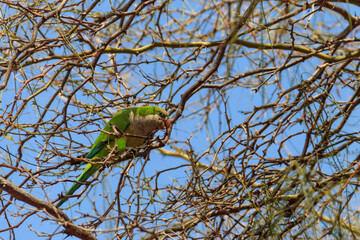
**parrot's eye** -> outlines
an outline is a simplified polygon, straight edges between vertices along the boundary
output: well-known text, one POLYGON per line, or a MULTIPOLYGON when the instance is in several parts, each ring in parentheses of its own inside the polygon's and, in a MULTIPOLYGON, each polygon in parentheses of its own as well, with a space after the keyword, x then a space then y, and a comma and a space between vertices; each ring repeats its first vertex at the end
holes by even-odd
POLYGON ((163 119, 167 117, 165 113, 161 112, 159 112, 158 114, 162 119, 163 117, 163 119))

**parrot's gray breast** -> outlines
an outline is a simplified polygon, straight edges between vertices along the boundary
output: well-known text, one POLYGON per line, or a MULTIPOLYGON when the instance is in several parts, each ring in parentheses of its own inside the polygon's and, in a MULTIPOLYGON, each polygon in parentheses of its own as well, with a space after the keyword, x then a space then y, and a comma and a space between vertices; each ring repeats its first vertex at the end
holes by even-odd
POLYGON ((126 142, 126 146, 129 147, 136 147, 142 145, 146 141, 146 137, 147 137, 156 130, 162 125, 162 121, 160 119, 158 115, 145 115, 147 116, 136 115, 132 112, 131 112, 129 118, 130 116, 130 122, 128 128, 124 132, 133 135, 141 136, 144 138, 130 137, 128 135, 126 142))

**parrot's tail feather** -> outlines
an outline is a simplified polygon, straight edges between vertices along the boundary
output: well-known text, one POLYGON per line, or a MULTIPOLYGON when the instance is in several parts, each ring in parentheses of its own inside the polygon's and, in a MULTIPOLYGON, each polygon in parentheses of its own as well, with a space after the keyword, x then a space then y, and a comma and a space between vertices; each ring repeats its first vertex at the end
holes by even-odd
POLYGON ((56 204, 56 208, 59 208, 62 204, 68 200, 68 198, 64 198, 62 199, 56 204))
MULTIPOLYGON (((81 175, 78 177, 77 181, 80 182, 84 182, 91 176, 99 169, 101 165, 93 165, 89 163, 88 163, 81 175)), ((60 200, 56 205, 57 209, 58 208, 69 199, 65 196, 73 195, 74 193, 81 185, 80 183, 74 183, 71 188, 67 191, 63 199, 60 200)))

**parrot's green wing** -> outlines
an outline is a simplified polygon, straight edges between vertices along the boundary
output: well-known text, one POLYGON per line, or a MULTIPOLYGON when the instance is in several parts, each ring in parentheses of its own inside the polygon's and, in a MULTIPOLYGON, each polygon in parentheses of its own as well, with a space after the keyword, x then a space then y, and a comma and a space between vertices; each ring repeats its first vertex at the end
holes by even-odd
MULTIPOLYGON (((104 157, 108 155, 115 144, 116 136, 101 132, 86 157, 86 158, 91 159, 99 158, 100 157, 104 157)), ((112 119, 108 122, 104 128, 104 131, 109 132, 114 132, 114 125, 119 131, 125 132, 130 123, 130 112, 135 110, 135 108, 129 108, 120 111, 112 117, 112 119)), ((98 171, 101 166, 100 164, 92 164, 88 163, 80 176, 78 177, 77 182, 84 182, 91 176, 98 171)), ((72 195, 82 184, 78 183, 74 183, 70 189, 66 193, 65 197, 55 206, 59 207, 69 199, 66 196, 72 195)), ((126 148, 126 139, 122 137, 117 139, 117 149, 121 150, 126 148)))
POLYGON ((99 142, 95 145, 94 143, 93 146, 95 146, 86 156, 86 158, 90 159, 94 157, 96 154, 97 153, 103 149, 104 145, 105 147, 108 141, 106 140, 99 142))
MULTIPOLYGON (((115 142, 116 136, 107 134, 106 132, 114 132, 113 126, 116 126, 117 129, 125 133, 127 127, 129 126, 130 120, 130 113, 132 110, 132 108, 128 108, 120 111, 112 117, 112 118, 106 125, 103 129, 105 132, 101 132, 90 150, 90 151, 86 157, 90 159, 100 157, 106 157, 109 153, 111 148, 105 147, 106 145, 110 145, 110 147, 113 147, 115 142)), ((126 143, 124 139, 122 141, 118 142, 118 146, 118 150, 125 149, 126 143)))

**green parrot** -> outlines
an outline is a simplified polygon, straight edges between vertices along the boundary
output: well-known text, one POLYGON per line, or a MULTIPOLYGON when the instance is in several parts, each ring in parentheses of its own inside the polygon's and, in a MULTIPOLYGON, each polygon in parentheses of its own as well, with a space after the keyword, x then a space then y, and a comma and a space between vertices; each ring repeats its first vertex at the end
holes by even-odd
MULTIPOLYGON (((116 149, 121 151, 119 153, 123 152, 126 147, 136 147, 144 144, 148 136, 158 130, 169 128, 170 124, 167 112, 162 108, 155 106, 145 106, 141 107, 132 107, 121 110, 113 116, 104 128, 105 132, 101 132, 85 158, 94 159, 107 156, 117 143, 116 149), (114 129, 119 134, 124 134, 120 137, 115 135, 104 133, 106 132, 110 132, 114 133, 114 129)), ((101 168, 101 164, 92 164, 88 163, 83 171, 76 181, 80 182, 84 182, 101 168)), ((65 197, 58 202, 57 206, 58 208, 69 199, 66 196, 73 195, 74 193, 82 184, 78 183, 74 183, 71 188, 67 191, 65 197)))

